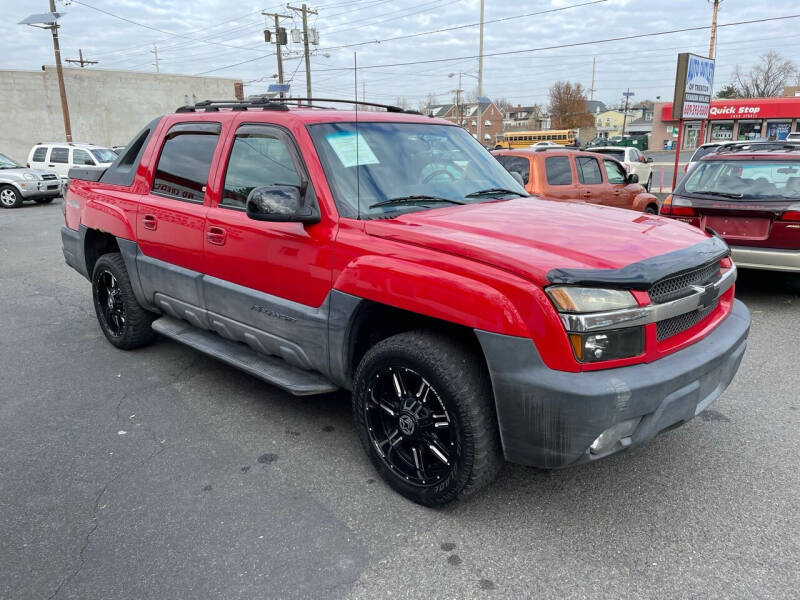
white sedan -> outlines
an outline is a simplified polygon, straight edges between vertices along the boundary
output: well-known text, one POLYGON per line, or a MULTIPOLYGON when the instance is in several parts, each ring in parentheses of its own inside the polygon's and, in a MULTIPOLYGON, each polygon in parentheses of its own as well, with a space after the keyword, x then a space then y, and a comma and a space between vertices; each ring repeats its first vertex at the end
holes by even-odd
POLYGON ((653 162, 652 157, 645 157, 637 148, 617 146, 607 146, 603 147, 593 147, 589 149, 590 152, 603 154, 611 156, 622 163, 627 173, 633 173, 637 174, 640 183, 649 193, 652 182, 652 167, 649 163, 653 162))

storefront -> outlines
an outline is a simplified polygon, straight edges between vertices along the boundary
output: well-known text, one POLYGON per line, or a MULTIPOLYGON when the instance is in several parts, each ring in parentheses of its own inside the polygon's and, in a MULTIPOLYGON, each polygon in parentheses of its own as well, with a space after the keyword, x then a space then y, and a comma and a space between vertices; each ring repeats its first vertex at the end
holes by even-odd
MULTIPOLYGON (((703 143, 711 141, 740 141, 761 139, 782 140, 791 132, 800 130, 800 97, 769 98, 724 100, 715 100, 711 103, 708 121, 684 121, 681 143, 682 149, 692 149, 703 143)), ((678 121, 672 119, 672 103, 656 104, 653 127, 654 138, 651 147, 674 147, 678 141, 678 121), (661 135, 657 140, 656 133, 661 135)))

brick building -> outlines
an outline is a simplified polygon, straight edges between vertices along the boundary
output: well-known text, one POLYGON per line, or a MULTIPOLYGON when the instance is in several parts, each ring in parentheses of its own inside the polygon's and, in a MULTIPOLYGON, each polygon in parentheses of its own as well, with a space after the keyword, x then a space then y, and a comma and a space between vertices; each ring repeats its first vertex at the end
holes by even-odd
POLYGON ((479 117, 483 122, 483 144, 487 146, 493 146, 498 139, 502 138, 503 126, 503 113, 491 102, 473 103, 463 103, 459 105, 453 103, 427 106, 426 113, 432 116, 446 119, 461 126, 468 131, 477 139, 478 121, 479 117))

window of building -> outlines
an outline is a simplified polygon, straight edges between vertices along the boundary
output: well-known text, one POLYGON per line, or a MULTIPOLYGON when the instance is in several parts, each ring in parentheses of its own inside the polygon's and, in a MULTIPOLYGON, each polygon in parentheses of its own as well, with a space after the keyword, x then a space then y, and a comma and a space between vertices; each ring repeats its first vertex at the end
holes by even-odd
POLYGON ((153 186, 153 193, 188 201, 203 202, 211 162, 219 139, 220 125, 215 123, 184 123, 173 126, 167 134, 156 169, 153 186))
POLYGON ((569 158, 570 157, 564 156, 558 157, 548 157, 545 162, 546 174, 547 181, 549 185, 568 185, 572 184, 572 175, 569 158))
POLYGON ((50 155, 50 162, 55 163, 64 164, 68 164, 69 149, 65 147, 52 147, 50 155))
POLYGON ((622 166, 617 162, 610 160, 604 160, 604 164, 609 184, 624 184, 626 180, 626 174, 622 166))
POLYGON ((761 121, 747 122, 739 121, 738 138, 738 140, 753 140, 761 137, 761 131, 762 125, 761 121))
POLYGON ((588 157, 576 157, 576 167, 580 183, 587 185, 595 185, 603 183, 602 175, 598 161, 596 158, 588 157))
POLYGON ((32 162, 45 162, 46 157, 47 153, 47 147, 37 147, 34 152, 32 158, 32 162))
POLYGON ((733 130, 733 123, 716 123, 711 125, 710 141, 728 141, 732 140, 733 130))
POLYGON ((484 125, 488 127, 489 126, 491 126, 491 121, 489 120, 485 120, 484 125))
POLYGON ((88 152, 80 149, 73 149, 73 165, 89 165, 94 166, 95 164, 91 158, 88 152))
POLYGON ((273 128, 255 125, 248 125, 240 128, 236 134, 230 156, 225 177, 221 206, 244 209, 248 195, 255 187, 279 185, 301 186, 301 178, 284 139, 273 128))

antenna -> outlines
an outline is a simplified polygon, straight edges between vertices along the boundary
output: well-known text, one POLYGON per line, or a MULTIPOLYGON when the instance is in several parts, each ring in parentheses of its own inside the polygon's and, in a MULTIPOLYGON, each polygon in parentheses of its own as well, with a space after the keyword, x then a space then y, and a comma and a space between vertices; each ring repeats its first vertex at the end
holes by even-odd
MULTIPOLYGON (((359 143, 358 120, 358 103, 354 103, 355 109, 355 119, 356 165, 355 164, 357 179, 357 183, 356 187, 357 193, 357 219, 360 220, 360 168, 358 151, 359 143)), ((358 97, 357 74, 357 52, 354 52, 354 97, 357 102, 358 97)))

